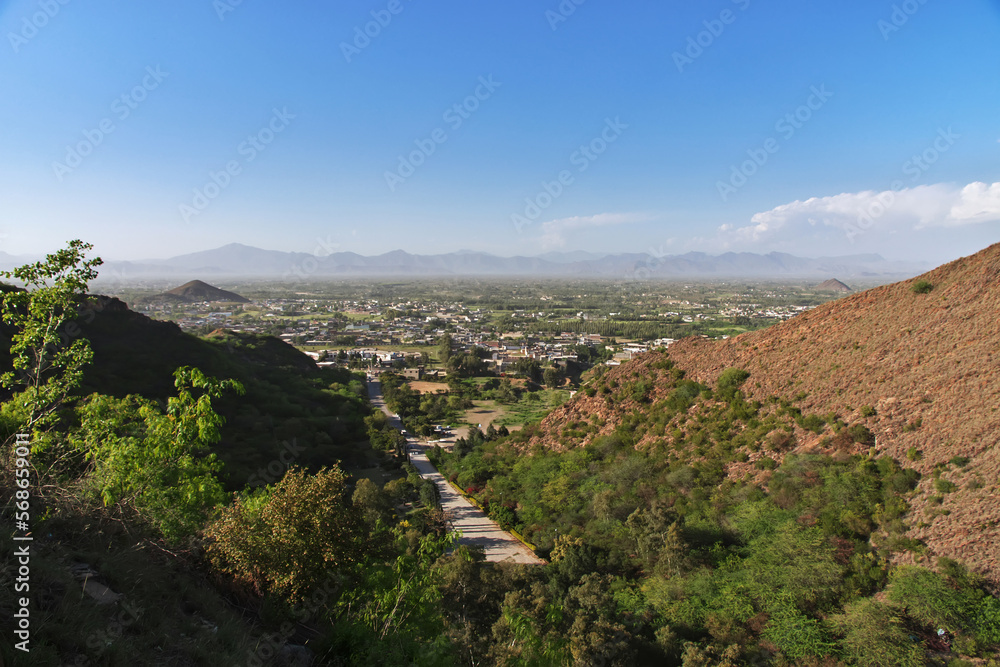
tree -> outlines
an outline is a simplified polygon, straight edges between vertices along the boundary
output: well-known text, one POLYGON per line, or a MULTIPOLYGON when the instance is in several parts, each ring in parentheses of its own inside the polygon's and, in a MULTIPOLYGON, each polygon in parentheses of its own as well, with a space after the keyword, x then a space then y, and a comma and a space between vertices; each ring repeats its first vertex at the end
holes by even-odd
POLYGON ((833 617, 830 622, 844 635, 841 644, 845 656, 853 664, 869 667, 897 666, 904 667, 915 667, 925 664, 922 648, 912 641, 900 615, 894 608, 867 597, 846 607, 844 614, 833 617))
POLYGON ((198 369, 183 367, 175 372, 176 397, 169 397, 165 414, 155 402, 133 395, 120 399, 95 393, 79 409, 81 427, 69 437, 69 442, 91 462, 90 482, 106 506, 115 504, 132 507, 169 540, 176 541, 201 529, 210 511, 224 502, 225 494, 216 476, 222 465, 213 454, 203 454, 221 438, 219 428, 224 420, 213 410, 211 401, 229 390, 242 394, 243 386, 232 380, 221 381, 206 376, 198 369), (193 390, 201 393, 196 399, 193 390))
POLYGON ((79 335, 79 329, 73 321, 78 316, 79 296, 86 292, 88 285, 98 274, 95 268, 103 263, 100 258, 85 259, 86 252, 93 246, 74 239, 67 248, 46 256, 45 260, 0 273, 6 278, 15 278, 26 286, 26 290, 8 289, 2 297, 3 321, 15 328, 10 349, 14 370, 0 377, 0 383, 7 389, 23 388, 12 400, 22 413, 26 428, 35 429, 52 423, 56 411, 82 379, 83 369, 92 359, 92 351, 87 340, 82 338, 70 342, 71 338, 79 335))
POLYGON ((544 383, 549 387, 553 389, 557 388, 562 384, 563 378, 560 368, 550 367, 545 369, 543 376, 544 378, 544 383))
POLYGON ((517 395, 509 378, 503 378, 500 382, 499 386, 495 391, 495 396, 497 401, 504 404, 509 404, 517 402, 517 395))
POLYGON ((261 593, 270 592, 278 594, 293 602, 301 601, 331 575, 338 579, 351 572, 364 555, 357 512, 348 502, 344 474, 338 467, 324 468, 310 476, 294 465, 280 482, 237 499, 206 532, 209 539, 208 555, 216 566, 261 593))
POLYGON ((448 334, 444 334, 441 338, 438 344, 438 361, 442 364, 447 364, 452 354, 452 337, 448 334))

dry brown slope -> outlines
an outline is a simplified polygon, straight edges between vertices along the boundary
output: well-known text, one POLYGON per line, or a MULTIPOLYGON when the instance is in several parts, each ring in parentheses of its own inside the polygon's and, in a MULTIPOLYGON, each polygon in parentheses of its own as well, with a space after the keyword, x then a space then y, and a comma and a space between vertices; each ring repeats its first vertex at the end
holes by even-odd
POLYGON ((849 420, 860 420, 860 407, 870 405, 877 409, 877 416, 866 421, 877 436, 877 449, 902 460, 911 446, 923 452, 923 459, 914 466, 929 474, 935 465, 961 455, 972 460, 964 469, 953 466, 942 476, 959 485, 959 491, 946 495, 940 508, 950 513, 927 516, 927 497, 936 494, 930 473, 921 484, 922 499, 914 503, 913 535, 926 541, 935 554, 957 557, 1000 580, 1000 360, 1000 243, 977 254, 950 263, 912 280, 872 289, 825 305, 776 326, 721 342, 687 338, 671 347, 669 356, 694 379, 710 383, 727 367, 742 367, 752 374, 743 390, 759 400, 773 394, 789 397, 807 393, 797 404, 805 411, 836 411, 849 420), (921 278, 934 286, 930 293, 914 294, 911 286, 921 278))

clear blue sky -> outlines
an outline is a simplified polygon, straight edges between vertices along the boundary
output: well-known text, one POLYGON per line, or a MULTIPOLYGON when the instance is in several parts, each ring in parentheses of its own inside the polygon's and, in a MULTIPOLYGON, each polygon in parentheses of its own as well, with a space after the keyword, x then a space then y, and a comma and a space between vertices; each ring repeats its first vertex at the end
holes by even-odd
POLYGON ((878 252, 888 257, 941 261, 978 250, 1000 236, 1000 0, 795 0, 716 0, 699 3, 585 0, 545 1, 474 2, 451 0, 284 3, 243 0, 176 0, 163 4, 62 0, 0 0, 0 250, 17 255, 51 251, 73 237, 88 240, 108 259, 158 258, 239 242, 269 249, 323 253, 338 249, 375 254, 400 248, 419 254, 471 249, 509 255, 578 250, 599 252, 782 251, 811 256, 878 252), (419 141, 434 152, 409 160, 419 141))

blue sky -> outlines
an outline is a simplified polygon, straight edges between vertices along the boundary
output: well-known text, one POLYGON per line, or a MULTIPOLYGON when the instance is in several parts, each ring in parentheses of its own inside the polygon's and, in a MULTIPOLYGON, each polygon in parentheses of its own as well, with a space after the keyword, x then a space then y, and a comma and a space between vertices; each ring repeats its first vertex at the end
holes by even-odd
POLYGON ((0 1, 0 250, 13 254, 49 252, 73 237, 88 240, 108 259, 160 258, 237 242, 276 250, 434 253, 470 249, 514 256, 576 250, 598 252, 781 251, 810 256, 879 252, 889 258, 946 261, 997 241, 1000 221, 1000 0, 803 1, 717 0, 697 3, 593 0, 477 2, 402 0, 283 4, 246 0, 176 0, 168 4, 67 0, 0 1))

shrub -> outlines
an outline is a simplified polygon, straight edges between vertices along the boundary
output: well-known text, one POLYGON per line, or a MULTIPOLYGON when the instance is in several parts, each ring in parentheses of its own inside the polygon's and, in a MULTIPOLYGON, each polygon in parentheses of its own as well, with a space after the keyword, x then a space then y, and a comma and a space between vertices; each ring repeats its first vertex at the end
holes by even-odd
POLYGON ((720 374, 717 381, 717 388, 721 398, 728 401, 733 399, 739 389, 750 376, 749 372, 745 370, 736 368, 729 368, 720 374))
POLYGON ((926 280, 919 280, 912 284, 911 289, 915 294, 923 294, 931 292, 933 289, 933 284, 926 280))
POLYGON ((935 489, 940 493, 945 494, 954 492, 957 488, 955 484, 949 481, 942 478, 938 478, 934 483, 935 489))
POLYGON ((769 457, 764 457, 755 462, 755 467, 762 470, 773 470, 777 468, 777 464, 775 460, 769 457))
POLYGON ((847 430, 854 442, 870 446, 875 445, 875 436, 868 428, 861 424, 857 424, 852 426, 847 430))
POLYGON ((928 569, 905 565, 894 572, 887 592, 890 600, 904 608, 909 616, 923 625, 934 628, 943 628, 952 632, 961 630, 970 624, 972 608, 970 608, 972 590, 966 587, 960 590, 954 589, 944 577, 928 569))
POLYGON ((820 416, 813 414, 805 416, 801 416, 796 420, 803 429, 811 431, 817 434, 821 433, 826 425, 826 423, 820 416))
POLYGON ((867 418, 875 416, 877 412, 874 407, 870 406, 871 405, 867 405, 860 408, 860 413, 862 417, 867 418))
POLYGON ((845 613, 832 619, 834 624, 843 634, 844 638, 841 643, 845 656, 851 664, 869 667, 880 667, 884 665, 892 665, 900 667, 920 667, 925 664, 920 646, 912 642, 902 620, 892 608, 870 598, 861 600, 847 607, 845 613))
POLYGON ((205 531, 209 540, 208 557, 217 567, 261 593, 271 592, 286 596, 293 601, 304 599, 327 575, 345 572, 358 562, 371 545, 361 543, 357 513, 347 502, 344 475, 337 466, 309 475, 294 465, 278 484, 254 492, 225 509, 219 519, 205 531))

